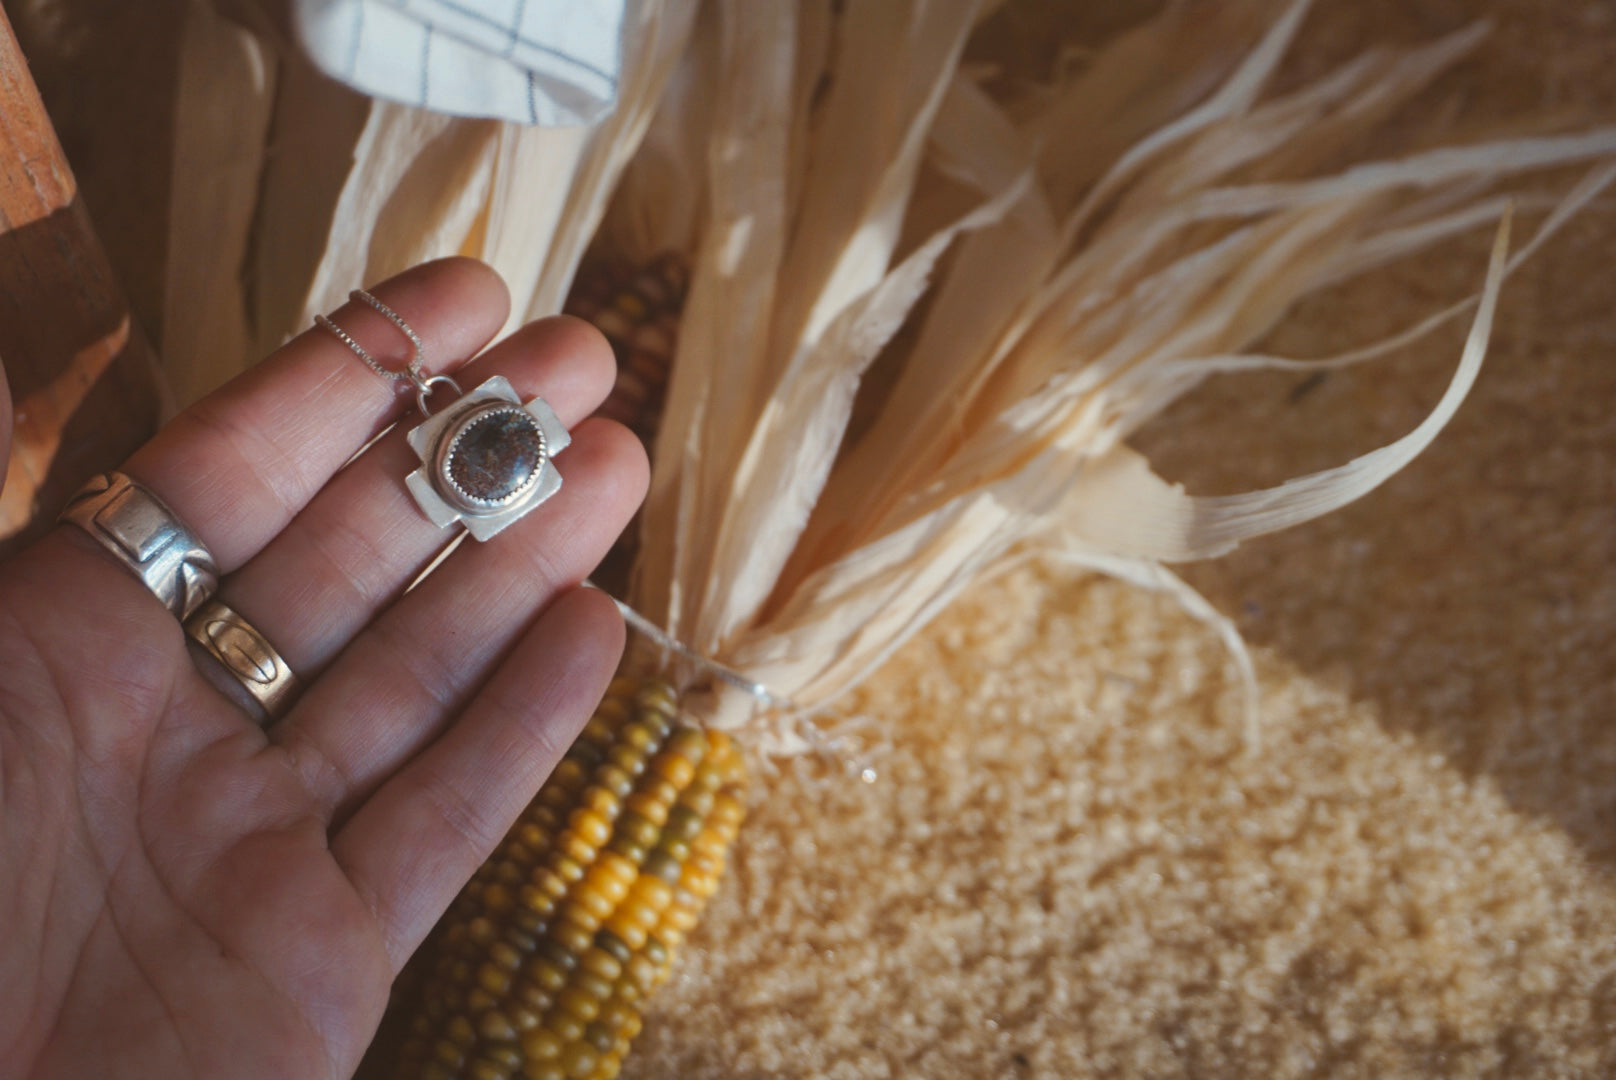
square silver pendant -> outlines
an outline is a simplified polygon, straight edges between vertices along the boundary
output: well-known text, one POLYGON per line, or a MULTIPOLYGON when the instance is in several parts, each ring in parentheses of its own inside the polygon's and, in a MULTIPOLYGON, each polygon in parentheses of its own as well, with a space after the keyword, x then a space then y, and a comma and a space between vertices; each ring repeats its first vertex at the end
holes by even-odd
POLYGON ((554 494, 563 481, 551 458, 570 444, 570 435, 548 403, 538 396, 524 403, 505 377, 495 375, 410 431, 406 439, 423 464, 406 478, 408 488, 426 516, 441 528, 461 520, 474 540, 489 539, 554 494))

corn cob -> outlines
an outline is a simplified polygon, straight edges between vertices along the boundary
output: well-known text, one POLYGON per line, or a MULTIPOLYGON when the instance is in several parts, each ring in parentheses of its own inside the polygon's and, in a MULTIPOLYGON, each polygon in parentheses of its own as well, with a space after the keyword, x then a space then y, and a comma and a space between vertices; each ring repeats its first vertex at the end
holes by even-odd
POLYGON ((679 720, 675 693, 663 683, 620 676, 568 753, 495 853, 469 882, 411 966, 415 985, 396 1005, 409 1011, 408 1029, 393 1076, 412 1080, 613 1078, 640 1027, 639 1004, 668 975, 675 954, 715 889, 743 813, 744 769, 740 753, 724 733, 704 731, 679 720))
POLYGON ((594 324, 610 342, 619 368, 614 388, 598 413, 630 426, 649 448, 654 437, 677 338, 679 320, 688 287, 688 272, 681 256, 667 252, 639 269, 616 263, 597 263, 582 269, 563 310, 594 324))
MULTIPOLYGON (((617 375, 612 392, 596 413, 629 426, 650 451, 653 445, 678 335, 679 322, 688 287, 688 272, 682 256, 667 252, 640 268, 623 262, 599 261, 582 267, 564 308, 566 313, 592 322, 607 338, 617 363, 617 375)), ((637 515, 592 576, 595 583, 613 595, 623 595, 629 582, 640 530, 637 515)))

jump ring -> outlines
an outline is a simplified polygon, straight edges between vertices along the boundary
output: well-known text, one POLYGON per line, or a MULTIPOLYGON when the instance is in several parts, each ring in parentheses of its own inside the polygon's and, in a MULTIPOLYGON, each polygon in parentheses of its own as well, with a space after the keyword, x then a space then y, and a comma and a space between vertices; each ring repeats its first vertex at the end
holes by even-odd
POLYGON ((108 472, 92 478, 72 498, 57 519, 79 526, 136 576, 178 619, 185 620, 217 590, 219 575, 216 561, 195 535, 157 495, 122 472, 108 472))
POLYGON ((427 401, 435 385, 444 385, 451 388, 456 398, 461 397, 463 393, 457 382, 449 376, 439 374, 422 379, 418 377, 412 379, 416 392, 418 407, 423 416, 431 416, 427 405, 427 401))

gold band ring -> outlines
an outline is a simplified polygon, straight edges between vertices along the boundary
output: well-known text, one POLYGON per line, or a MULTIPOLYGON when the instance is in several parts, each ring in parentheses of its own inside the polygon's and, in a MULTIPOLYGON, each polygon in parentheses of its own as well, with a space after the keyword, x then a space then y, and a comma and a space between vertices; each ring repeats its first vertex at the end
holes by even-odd
POLYGON ((286 713, 299 689, 299 682, 285 661, 261 633, 237 612, 215 598, 209 600, 184 622, 186 633, 200 648, 213 658, 264 713, 263 720, 272 721, 286 713))

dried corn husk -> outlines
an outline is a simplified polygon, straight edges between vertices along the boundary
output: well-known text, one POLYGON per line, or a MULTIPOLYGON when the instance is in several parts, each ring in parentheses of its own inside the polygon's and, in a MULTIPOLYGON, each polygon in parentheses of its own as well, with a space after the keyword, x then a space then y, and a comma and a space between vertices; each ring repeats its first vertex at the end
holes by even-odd
MULTIPOLYGON (((660 424, 630 600, 671 637, 792 703, 781 711, 712 683, 711 721, 753 727, 769 749, 799 751, 819 737, 811 719, 979 576, 1037 550, 1174 593, 1237 644, 1233 631, 1165 568, 1309 519, 1361 496, 1413 459, 1460 405, 1481 364, 1499 291, 1511 270, 1615 178, 1616 129, 1536 138, 1492 129, 1445 148, 1434 125, 1404 124, 1395 155, 1373 160, 1374 135, 1477 47, 1487 27, 1476 25, 1419 46, 1378 46, 1311 80, 1274 93, 1274 75, 1308 15, 1307 0, 1170 6, 1078 60, 1032 76, 1004 57, 962 60, 1001 5, 961 0, 867 4, 646 1, 630 34, 622 103, 595 131, 527 129, 434 117, 397 105, 352 106, 323 128, 311 115, 316 93, 289 57, 260 85, 193 57, 218 92, 274 112, 274 133, 309 132, 270 156, 249 230, 237 198, 223 210, 235 246, 175 260, 170 305, 219 302, 201 292, 242 247, 250 252, 241 340, 265 347, 337 301, 348 288, 427 256, 461 250, 489 259, 513 285, 516 321, 557 309, 588 246, 640 265, 669 250, 691 266, 690 290, 660 424), (1423 424, 1374 454, 1261 492, 1201 498, 1161 481, 1127 445, 1128 435, 1210 374, 1269 368, 1342 366, 1376 359, 1468 314, 1472 325, 1449 389, 1423 424), (1506 217, 1527 172, 1583 168, 1545 201, 1537 189, 1522 207, 1538 218, 1528 243, 1511 257, 1502 226, 1481 289, 1392 338, 1314 360, 1248 352, 1296 300, 1506 217), (316 178, 308 199, 291 198, 298 169, 316 178), (286 236, 322 236, 313 258, 286 236)), ((187 154, 250 161, 251 137, 195 123, 187 154)), ((170 357, 193 391, 206 379, 194 343, 170 357)), ((681 690, 701 691, 711 670, 680 662, 681 690)), ((199 8, 196 18, 217 38, 217 17, 199 8)))
MULTIPOLYGON (((971 581, 1033 546, 1174 593, 1236 639, 1162 564, 1220 553, 1250 537, 1307 520, 1361 496, 1413 459, 1451 417, 1479 370, 1499 290, 1507 273, 1507 227, 1500 228, 1483 292, 1387 342, 1316 362, 1244 354, 1296 299, 1506 216, 1509 179, 1527 170, 1592 162, 1592 170, 1539 226, 1529 252, 1611 181, 1616 131, 1414 150, 1395 160, 1356 162, 1348 150, 1478 44, 1486 28, 1472 27, 1419 48, 1376 50, 1284 95, 1264 95, 1308 4, 1178 7, 1126 35, 1069 83, 999 100, 959 65, 959 50, 980 12, 971 5, 888 5, 847 10, 823 49, 815 4, 794 9, 719 3, 714 94, 704 123, 658 118, 670 131, 707 127, 707 207, 658 444, 633 601, 675 638, 795 704, 782 715, 713 682, 715 723, 754 727, 773 750, 800 751, 819 737, 801 721, 861 679, 971 581), (1475 318, 1451 386, 1427 420, 1401 440, 1346 465, 1260 492, 1204 499, 1160 481, 1124 441, 1136 428, 1211 373, 1272 366, 1359 363, 1421 336, 1471 307, 1475 318), (792 56, 826 65, 817 79, 780 68, 792 56)), ((706 678, 699 664, 684 671, 691 686, 706 678)))
POLYGON ((544 128, 453 118, 407 106, 369 101, 322 77, 261 21, 235 22, 205 0, 194 0, 183 51, 188 103, 180 108, 167 309, 191 314, 205 310, 218 330, 177 335, 163 347, 182 403, 202 394, 337 305, 351 288, 391 275, 424 259, 458 253, 479 257, 502 272, 514 296, 510 327, 558 309, 627 160, 634 152, 688 38, 697 7, 695 0, 656 0, 638 5, 626 28, 624 77, 616 110, 596 128, 544 128), (219 180, 227 162, 223 196, 202 200, 219 180), (221 52, 222 45, 248 55, 250 67, 221 52))

